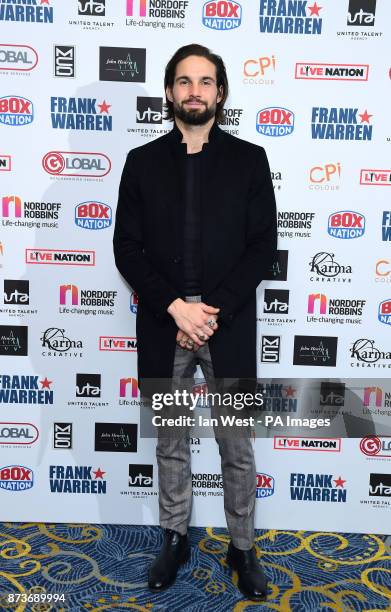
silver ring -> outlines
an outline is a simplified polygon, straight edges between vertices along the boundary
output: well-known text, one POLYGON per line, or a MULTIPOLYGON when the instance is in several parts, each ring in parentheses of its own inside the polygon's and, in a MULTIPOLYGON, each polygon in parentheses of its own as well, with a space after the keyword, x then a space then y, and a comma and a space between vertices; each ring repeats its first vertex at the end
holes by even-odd
POLYGON ((209 319, 207 323, 207 324, 211 329, 215 323, 215 320, 213 319, 209 319))

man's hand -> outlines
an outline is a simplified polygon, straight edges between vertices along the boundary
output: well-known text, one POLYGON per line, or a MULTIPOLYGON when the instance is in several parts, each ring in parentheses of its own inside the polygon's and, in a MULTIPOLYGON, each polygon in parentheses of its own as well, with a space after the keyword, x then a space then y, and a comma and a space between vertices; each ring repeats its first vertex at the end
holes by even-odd
POLYGON ((189 339, 199 346, 203 346, 205 343, 219 327, 216 321, 216 315, 220 309, 206 304, 202 302, 186 302, 179 297, 168 306, 167 310, 174 319, 178 328, 187 335, 189 339), (210 325, 207 324, 210 320, 210 325))
MULTIPOLYGON (((199 345, 194 343, 182 330, 178 330, 176 340, 177 344, 179 344, 182 348, 192 352, 194 352, 198 351, 200 347, 199 345), (192 344, 187 344, 188 341, 192 342, 190 343, 192 344)), ((217 328, 217 323, 216 326, 217 328)))

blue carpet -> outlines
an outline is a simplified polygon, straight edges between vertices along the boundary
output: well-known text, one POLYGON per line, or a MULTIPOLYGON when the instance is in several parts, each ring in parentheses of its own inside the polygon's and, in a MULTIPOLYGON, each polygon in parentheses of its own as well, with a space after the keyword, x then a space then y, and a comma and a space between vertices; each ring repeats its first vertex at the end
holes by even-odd
POLYGON ((25 523, 0 523, 0 611, 37 612, 87 610, 91 612, 107 610, 149 612, 236 612, 257 610, 310 611, 391 610, 391 556, 390 539, 385 536, 353 534, 331 534, 319 532, 257 531, 256 547, 270 582, 268 603, 258 604, 244 599, 234 585, 236 578, 225 564, 225 556, 229 539, 225 529, 191 528, 192 557, 180 570, 175 586, 163 593, 153 594, 146 589, 146 570, 160 548, 161 532, 158 527, 116 525, 25 523), (31 603, 10 603, 4 594, 25 593, 36 600, 45 594, 65 593, 66 603, 47 604, 31 603))

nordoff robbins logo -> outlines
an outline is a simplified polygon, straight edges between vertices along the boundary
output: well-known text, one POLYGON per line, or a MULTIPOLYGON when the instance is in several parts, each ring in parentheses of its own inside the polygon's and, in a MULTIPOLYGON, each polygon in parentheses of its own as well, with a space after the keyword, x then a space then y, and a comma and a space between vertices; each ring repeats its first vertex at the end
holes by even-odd
POLYGON ((107 155, 99 153, 52 151, 43 156, 42 163, 43 169, 48 173, 54 176, 98 177, 104 177, 111 171, 111 161, 107 155))

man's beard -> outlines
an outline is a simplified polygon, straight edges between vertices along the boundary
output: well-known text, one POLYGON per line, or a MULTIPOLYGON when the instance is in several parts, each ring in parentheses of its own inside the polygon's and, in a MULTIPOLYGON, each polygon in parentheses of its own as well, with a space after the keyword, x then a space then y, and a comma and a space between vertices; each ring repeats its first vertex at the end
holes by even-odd
POLYGON ((195 126, 196 125, 203 125, 207 123, 211 118, 215 116, 216 112, 216 104, 208 108, 207 105, 203 111, 196 109, 190 110, 186 110, 183 105, 180 105, 175 102, 173 102, 174 115, 181 120, 186 124, 195 126))

